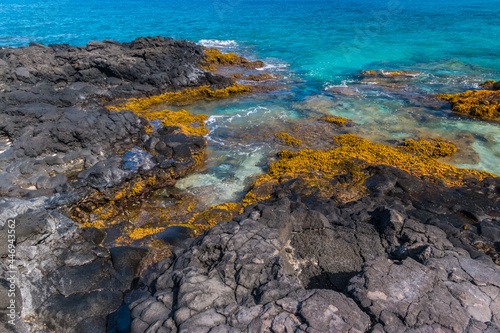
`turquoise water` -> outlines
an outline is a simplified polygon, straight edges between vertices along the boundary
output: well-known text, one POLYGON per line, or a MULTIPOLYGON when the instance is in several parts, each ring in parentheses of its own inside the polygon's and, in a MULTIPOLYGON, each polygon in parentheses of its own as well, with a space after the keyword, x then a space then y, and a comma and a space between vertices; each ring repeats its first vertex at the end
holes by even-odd
POLYGON ((205 193, 216 186, 218 195, 214 202, 235 198, 262 169, 278 147, 268 132, 285 129, 295 121, 304 121, 318 114, 333 114, 351 118, 360 125, 350 131, 377 142, 390 143, 407 137, 426 136, 442 136, 463 145, 461 154, 448 162, 456 165, 476 168, 500 174, 500 126, 456 117, 422 96, 445 92, 458 92, 477 87, 486 79, 500 80, 500 1, 454 0, 431 1, 415 0, 329 0, 213 0, 209 1, 109 0, 29 0, 3 0, 0 4, 0 46, 24 46, 32 42, 83 45, 92 40, 112 39, 120 41, 129 41, 139 36, 170 36, 236 52, 253 59, 262 59, 267 63, 266 69, 283 77, 280 82, 288 86, 286 91, 191 106, 189 111, 211 115, 208 127, 213 131, 208 138, 210 144, 206 170, 181 182, 180 187, 205 193), (417 76, 394 82, 375 82, 355 76, 363 69, 410 70, 418 72, 417 76))

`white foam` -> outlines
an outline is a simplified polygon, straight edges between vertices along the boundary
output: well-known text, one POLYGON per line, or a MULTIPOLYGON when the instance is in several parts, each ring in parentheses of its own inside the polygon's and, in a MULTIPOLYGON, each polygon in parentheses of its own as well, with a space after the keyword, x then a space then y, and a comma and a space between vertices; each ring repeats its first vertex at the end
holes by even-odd
MULTIPOLYGON (((420 73, 405 73, 404 76, 415 77, 419 76, 422 74, 420 73)), ((392 75, 390 74, 394 72, 395 71, 387 71, 381 70, 381 73, 384 75, 392 75)))
POLYGON ((227 116, 223 115, 212 115, 205 121, 205 125, 211 125, 217 122, 218 120, 216 119, 221 118, 227 118, 227 116))
MULTIPOLYGON (((328 82, 324 84, 324 90, 328 90, 334 88, 351 88, 355 89, 353 87, 348 85, 348 83, 351 83, 355 81, 349 80, 342 80, 340 84, 335 84, 328 82)), ((356 88, 355 90, 357 90, 356 88)))
POLYGON ((269 70, 274 69, 278 70, 283 69, 288 67, 289 65, 285 63, 280 63, 274 64, 266 63, 264 67, 258 68, 256 69, 259 71, 269 70))
POLYGON ((199 44, 206 47, 213 47, 217 48, 218 47, 222 48, 225 47, 235 47, 239 44, 236 41, 232 40, 227 40, 207 39, 203 39, 198 42, 198 44, 199 44))

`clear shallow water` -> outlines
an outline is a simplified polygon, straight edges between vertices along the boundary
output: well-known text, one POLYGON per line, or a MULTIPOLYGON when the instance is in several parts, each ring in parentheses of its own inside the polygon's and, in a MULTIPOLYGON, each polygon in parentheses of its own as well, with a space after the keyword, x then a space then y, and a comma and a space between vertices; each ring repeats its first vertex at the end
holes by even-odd
POLYGON ((456 117, 423 96, 446 92, 458 92, 477 87, 486 79, 500 80, 500 0, 448 0, 438 1, 416 0, 214 0, 208 1, 118 0, 3 0, 0 4, 0 46, 23 46, 33 42, 83 45, 92 40, 112 39, 122 41, 129 41, 139 36, 167 36, 189 40, 267 61, 266 69, 282 75, 290 88, 284 91, 190 106, 189 111, 211 116, 207 125, 210 130, 206 170, 181 181, 178 186, 210 197, 213 203, 235 199, 266 163, 268 157, 280 148, 271 134, 321 114, 334 114, 350 118, 360 125, 349 130, 379 143, 389 143, 409 137, 424 136, 440 136, 456 141, 463 150, 451 163, 460 166, 477 168, 500 174, 500 126, 456 117), (363 69, 413 70, 421 74, 396 82, 371 82, 355 76, 363 69), (345 86, 349 86, 350 94, 341 93, 345 86))

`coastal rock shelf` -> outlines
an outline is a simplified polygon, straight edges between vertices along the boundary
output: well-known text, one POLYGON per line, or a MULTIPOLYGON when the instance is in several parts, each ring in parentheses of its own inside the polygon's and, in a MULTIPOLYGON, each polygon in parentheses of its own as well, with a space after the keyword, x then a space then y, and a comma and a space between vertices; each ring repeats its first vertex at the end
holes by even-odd
MULTIPOLYGON (((16 274, 18 281, 16 293, 15 327, 2 321, 0 331, 31 332, 43 330, 58 332, 88 332, 89 328, 103 333, 107 328, 107 315, 118 309, 123 302, 125 292, 133 288, 139 276, 141 264, 150 251, 147 247, 104 247, 106 232, 97 229, 97 220, 87 220, 89 216, 111 215, 110 210, 139 201, 143 195, 155 189, 175 184, 176 180, 195 170, 202 162, 207 143, 204 137, 208 132, 203 125, 207 116, 180 111, 116 108, 119 103, 130 99, 156 101, 155 96, 173 96, 176 102, 187 103, 206 98, 224 98, 236 93, 250 92, 250 88, 236 84, 234 79, 211 72, 204 68, 213 64, 226 65, 222 60, 226 55, 218 53, 218 59, 212 59, 209 50, 193 43, 160 37, 146 37, 125 44, 113 41, 91 42, 84 47, 32 44, 28 47, 0 49, 0 197, 0 242, 6 246, 8 237, 8 219, 16 219, 16 260, 13 268, 7 266, 7 247, 2 247, 0 276, 2 301, 7 300, 9 274, 16 274)), ((238 63, 228 65, 256 68, 262 65, 231 54, 238 63)), ((2 302, 2 316, 8 313, 2 302)))
POLYGON ((493 81, 488 81, 481 84, 482 90, 475 90, 457 94, 444 94, 438 95, 439 98, 450 102, 451 108, 456 114, 466 116, 492 121, 500 121, 500 81, 497 82, 493 81))
POLYGON ((370 196, 344 204, 334 200, 321 200, 297 180, 286 181, 268 200, 246 207, 245 212, 231 221, 220 223, 198 238, 189 240, 174 250, 173 257, 159 262, 145 289, 137 292, 124 312, 130 310, 132 332, 331 332, 398 332, 413 331, 468 332, 498 332, 500 328, 500 271, 490 258, 469 245, 469 237, 481 242, 480 234, 492 227, 498 236, 500 229, 494 216, 500 207, 500 180, 494 177, 469 188, 452 189, 425 182, 393 167, 377 166, 369 169, 370 176, 364 182, 370 196), (472 223, 472 216, 478 217, 482 222, 472 223))
MULTIPOLYGON (((16 248, 16 265, 22 269, 15 275, 17 280, 17 308, 23 320, 15 319, 17 331, 4 320, 0 325, 0 332, 34 332, 47 329, 56 332, 66 331, 71 327, 74 332, 86 332, 90 321, 96 327, 105 328, 106 315, 115 311, 122 304, 123 294, 130 289, 137 275, 141 261, 147 252, 146 249, 123 247, 108 249, 100 245, 107 234, 95 228, 79 228, 77 224, 66 217, 51 210, 46 210, 42 199, 25 200, 13 198, 0 198, 0 205, 2 220, 14 215, 19 224, 16 230, 17 241, 16 248)), ((4 287, 13 270, 8 268, 5 261, 0 262, 0 281, 2 281, 2 300, 8 300, 4 287)), ((2 243, 7 243, 7 226, 2 226, 0 234, 2 243)), ((7 253, 2 251, 1 256, 5 257, 7 253)))
POLYGON ((103 107, 103 101, 155 95, 189 88, 208 87, 215 89, 223 89, 233 84, 234 80, 200 69, 206 62, 203 48, 193 43, 159 37, 151 38, 137 38, 131 43, 120 43, 112 41, 92 42, 84 47, 74 47, 67 45, 56 45, 46 46, 38 44, 15 49, 4 48, 0 50, 0 130, 12 143, 0 156, 0 194, 12 196, 28 196, 51 195, 70 178, 99 162, 130 149, 146 134, 148 122, 128 111, 112 112, 103 107))
MULTIPOLYGON (((407 81, 421 75, 412 71, 363 71, 357 78, 359 85, 334 87, 310 100, 290 97, 299 115, 296 120, 270 114, 249 130, 244 117, 238 129, 226 129, 234 115, 205 112, 201 100, 219 106, 214 100, 265 91, 263 99, 274 99, 281 94, 293 97, 294 91, 280 87, 293 81, 266 71, 267 64, 172 38, 146 37, 125 44, 113 41, 91 42, 82 47, 34 44, 19 48, 0 48, 0 245, 9 243, 9 219, 16 220, 15 265, 9 265, 7 246, 0 249, 0 315, 6 316, 10 274, 16 274, 14 326, 1 321, 0 332, 106 332, 110 333, 185 332, 500 332, 500 178, 490 172, 459 168, 443 163, 442 159, 463 153, 462 142, 419 134, 379 144, 357 135, 364 124, 329 112, 337 96, 353 98, 363 89, 391 90, 399 96, 440 110, 446 103, 417 89, 406 91, 407 81), (267 174, 256 177, 260 164, 251 165, 253 174, 232 175, 230 159, 225 161, 221 183, 231 176, 250 186, 236 201, 208 204, 201 197, 172 186, 204 165, 213 149, 210 143, 220 138, 236 137, 234 148, 256 136, 254 144, 267 145, 259 163, 267 159, 267 174), (227 119, 226 125, 214 126, 215 117, 227 119)), ((489 82, 484 91, 497 93, 499 83, 489 82)))

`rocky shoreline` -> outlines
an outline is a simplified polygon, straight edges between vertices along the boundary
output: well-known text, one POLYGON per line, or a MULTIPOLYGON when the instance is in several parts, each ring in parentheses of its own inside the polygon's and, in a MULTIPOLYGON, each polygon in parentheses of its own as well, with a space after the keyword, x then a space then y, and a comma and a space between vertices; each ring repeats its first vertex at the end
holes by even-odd
POLYGON ((220 223, 198 238, 189 240, 175 250, 172 257, 160 262, 145 287, 133 297, 124 312, 130 310, 132 332, 310 332, 499 332, 500 271, 488 256, 470 245, 470 238, 480 243, 484 238, 498 242, 498 220, 490 215, 499 212, 500 179, 494 177, 472 187, 451 189, 423 181, 394 167, 376 166, 364 171, 371 175, 363 182, 370 195, 343 205, 334 199, 321 200, 295 179, 281 185, 269 200, 245 207, 245 212, 231 221, 220 223), (471 217, 478 218, 477 222, 471 225, 471 217))
POLYGON ((2 332, 69 331, 104 332, 107 326, 106 317, 122 304, 124 293, 132 288, 138 276, 140 263, 149 250, 143 248, 125 247, 106 248, 101 245, 107 234, 92 226, 83 228, 69 218, 72 208, 95 210, 96 198, 110 202, 122 189, 123 205, 128 197, 141 194, 148 187, 171 185, 179 178, 194 170, 198 164, 195 157, 206 149, 206 141, 203 137, 183 134, 180 126, 160 126, 153 130, 148 120, 128 110, 117 112, 104 107, 104 103, 126 98, 143 97, 204 87, 215 91, 232 86, 235 80, 201 69, 208 61, 203 48, 193 43, 158 37, 149 37, 122 44, 114 41, 92 42, 84 47, 33 44, 28 47, 0 49, 0 131, 5 139, 0 155, 0 188, 2 261, 1 280, 2 316, 13 313, 8 310, 9 276, 14 273, 18 280, 16 293, 15 326, 2 320, 2 332), (10 267, 7 244, 9 240, 7 220, 16 220, 15 235, 15 268, 10 267), (140 151, 127 160, 126 152, 140 151), (144 150, 154 154, 147 157, 144 150))
POLYGON ((233 84, 234 80, 202 70, 203 60, 203 49, 193 43, 176 41, 172 39, 157 37, 153 38, 139 38, 130 43, 119 43, 111 41, 91 42, 85 47, 72 47, 68 45, 35 45, 17 49, 5 48, 0 51, 0 106, 2 110, 0 130, 9 140, 9 144, 1 155, 0 194, 11 196, 28 196, 51 195, 68 179, 64 176, 46 177, 53 174, 77 173, 121 152, 125 152, 144 139, 146 123, 129 111, 111 112, 103 107, 103 101, 156 95, 166 92, 208 85, 214 89, 224 88, 233 84))
MULTIPOLYGON (((254 69, 265 64, 203 48, 194 43, 150 36, 126 44, 112 41, 92 42, 84 47, 33 44, 26 48, 0 48, 0 222, 0 244, 9 244, 9 220, 15 220, 15 267, 10 267, 8 246, 1 247, 0 292, 1 331, 10 332, 454 332, 500 332, 500 178, 487 173, 455 168, 437 162, 434 157, 454 152, 454 146, 440 141, 414 141, 406 153, 346 134, 332 139, 340 146, 329 152, 312 151, 280 152, 280 160, 269 167, 269 174, 256 181, 242 201, 218 206, 196 216, 212 228, 197 238, 189 238, 145 274, 140 275, 143 263, 152 250, 143 246, 104 247, 106 233, 96 227, 100 219, 107 220, 116 207, 125 207, 153 190, 174 184, 176 180, 194 171, 202 162, 206 145, 203 115, 153 109, 163 103, 181 104, 207 98, 223 98, 257 89, 236 83, 240 77, 258 82, 273 79, 271 74, 249 75, 229 71, 227 76, 218 74, 219 67, 254 69), (397 168, 381 164, 380 155, 401 158, 397 168), (18 280, 14 298, 8 297, 12 273, 18 280), (9 300, 15 299, 14 325, 10 325, 9 300)), ((340 117, 321 120, 341 126, 355 126, 350 120, 340 117)), ((283 132, 274 136, 286 144, 297 146, 298 140, 283 132)), ((192 233, 179 231, 184 239, 192 233)))

